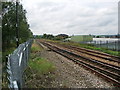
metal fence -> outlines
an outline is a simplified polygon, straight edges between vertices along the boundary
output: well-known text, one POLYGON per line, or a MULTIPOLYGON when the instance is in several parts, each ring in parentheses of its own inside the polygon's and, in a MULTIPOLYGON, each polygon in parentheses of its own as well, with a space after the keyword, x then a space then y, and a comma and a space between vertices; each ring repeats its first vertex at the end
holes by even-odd
POLYGON ((113 42, 109 41, 95 41, 91 42, 88 42, 98 47, 102 47, 106 48, 117 51, 120 51, 120 41, 111 41, 113 42))
POLYGON ((97 47, 99 47, 106 48, 111 50, 120 51, 120 41, 110 41, 108 40, 104 41, 100 40, 101 41, 97 41, 85 42, 80 42, 83 43, 87 44, 86 43, 88 44, 92 44, 96 46, 97 47))
POLYGON ((33 40, 28 40, 28 41, 24 43, 19 45, 19 46, 13 53, 8 56, 7 69, 8 77, 7 77, 9 81, 9 88, 18 90, 19 88, 23 88, 24 86, 24 79, 23 81, 24 73, 23 75, 25 68, 26 68, 30 53, 30 50, 33 40))

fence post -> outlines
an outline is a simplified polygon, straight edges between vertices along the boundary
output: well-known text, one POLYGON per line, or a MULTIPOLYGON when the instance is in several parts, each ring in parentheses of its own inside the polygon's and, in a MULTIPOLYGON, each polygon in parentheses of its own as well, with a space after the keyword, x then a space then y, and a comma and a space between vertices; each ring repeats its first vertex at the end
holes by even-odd
POLYGON ((106 42, 107 46, 107 50, 109 48, 108 44, 108 40, 106 42))

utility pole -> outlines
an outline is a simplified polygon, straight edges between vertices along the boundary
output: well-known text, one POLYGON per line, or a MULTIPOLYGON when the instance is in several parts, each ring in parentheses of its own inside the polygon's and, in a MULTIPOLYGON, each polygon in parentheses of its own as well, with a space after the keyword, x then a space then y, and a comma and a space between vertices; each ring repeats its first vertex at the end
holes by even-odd
POLYGON ((19 35, 18 30, 18 0, 16 0, 16 44, 18 48, 19 44, 19 38, 18 33, 19 35))

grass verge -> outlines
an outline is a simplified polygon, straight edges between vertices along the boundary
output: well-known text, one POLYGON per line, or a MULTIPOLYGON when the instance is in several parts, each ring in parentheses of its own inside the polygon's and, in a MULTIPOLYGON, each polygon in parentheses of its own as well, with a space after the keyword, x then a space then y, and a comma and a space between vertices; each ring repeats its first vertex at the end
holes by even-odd
POLYGON ((45 59, 40 57, 36 57, 35 59, 31 60, 30 59, 29 65, 32 69, 34 73, 44 75, 42 74, 47 74, 54 71, 55 68, 54 65, 45 59))
POLYGON ((39 46, 35 40, 34 39, 31 49, 32 54, 33 53, 41 51, 43 49, 40 45, 39 46))
POLYGON ((30 60, 29 60, 27 69, 25 71, 25 78, 24 76, 25 80, 25 84, 26 86, 24 87, 31 88, 42 88, 51 87, 50 84, 53 79, 54 81, 54 75, 55 67, 51 62, 44 58, 41 58, 40 55, 42 50, 42 46, 41 48, 34 40, 34 42, 31 48, 31 55, 30 60))

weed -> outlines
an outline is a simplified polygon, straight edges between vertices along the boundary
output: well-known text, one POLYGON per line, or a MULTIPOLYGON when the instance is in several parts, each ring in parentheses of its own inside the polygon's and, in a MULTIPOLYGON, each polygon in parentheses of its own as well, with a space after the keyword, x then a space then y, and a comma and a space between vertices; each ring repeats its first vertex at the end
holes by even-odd
POLYGON ((54 75, 53 72, 55 71, 55 67, 52 63, 47 60, 48 59, 42 58, 40 57, 40 53, 42 49, 42 47, 40 47, 34 40, 34 42, 31 48, 32 49, 31 51, 30 60, 29 60, 27 69, 25 71, 25 78, 24 76, 25 80, 25 83, 27 88, 45 88, 48 84, 49 83, 54 79, 54 75))
POLYGON ((35 40, 34 43, 33 43, 31 48, 31 52, 37 52, 42 50, 42 47, 40 45, 39 46, 35 40))
POLYGON ((40 74, 46 74, 55 70, 55 68, 52 63, 51 63, 45 59, 40 57, 36 57, 34 60, 30 60, 29 65, 33 70, 35 73, 40 74))

